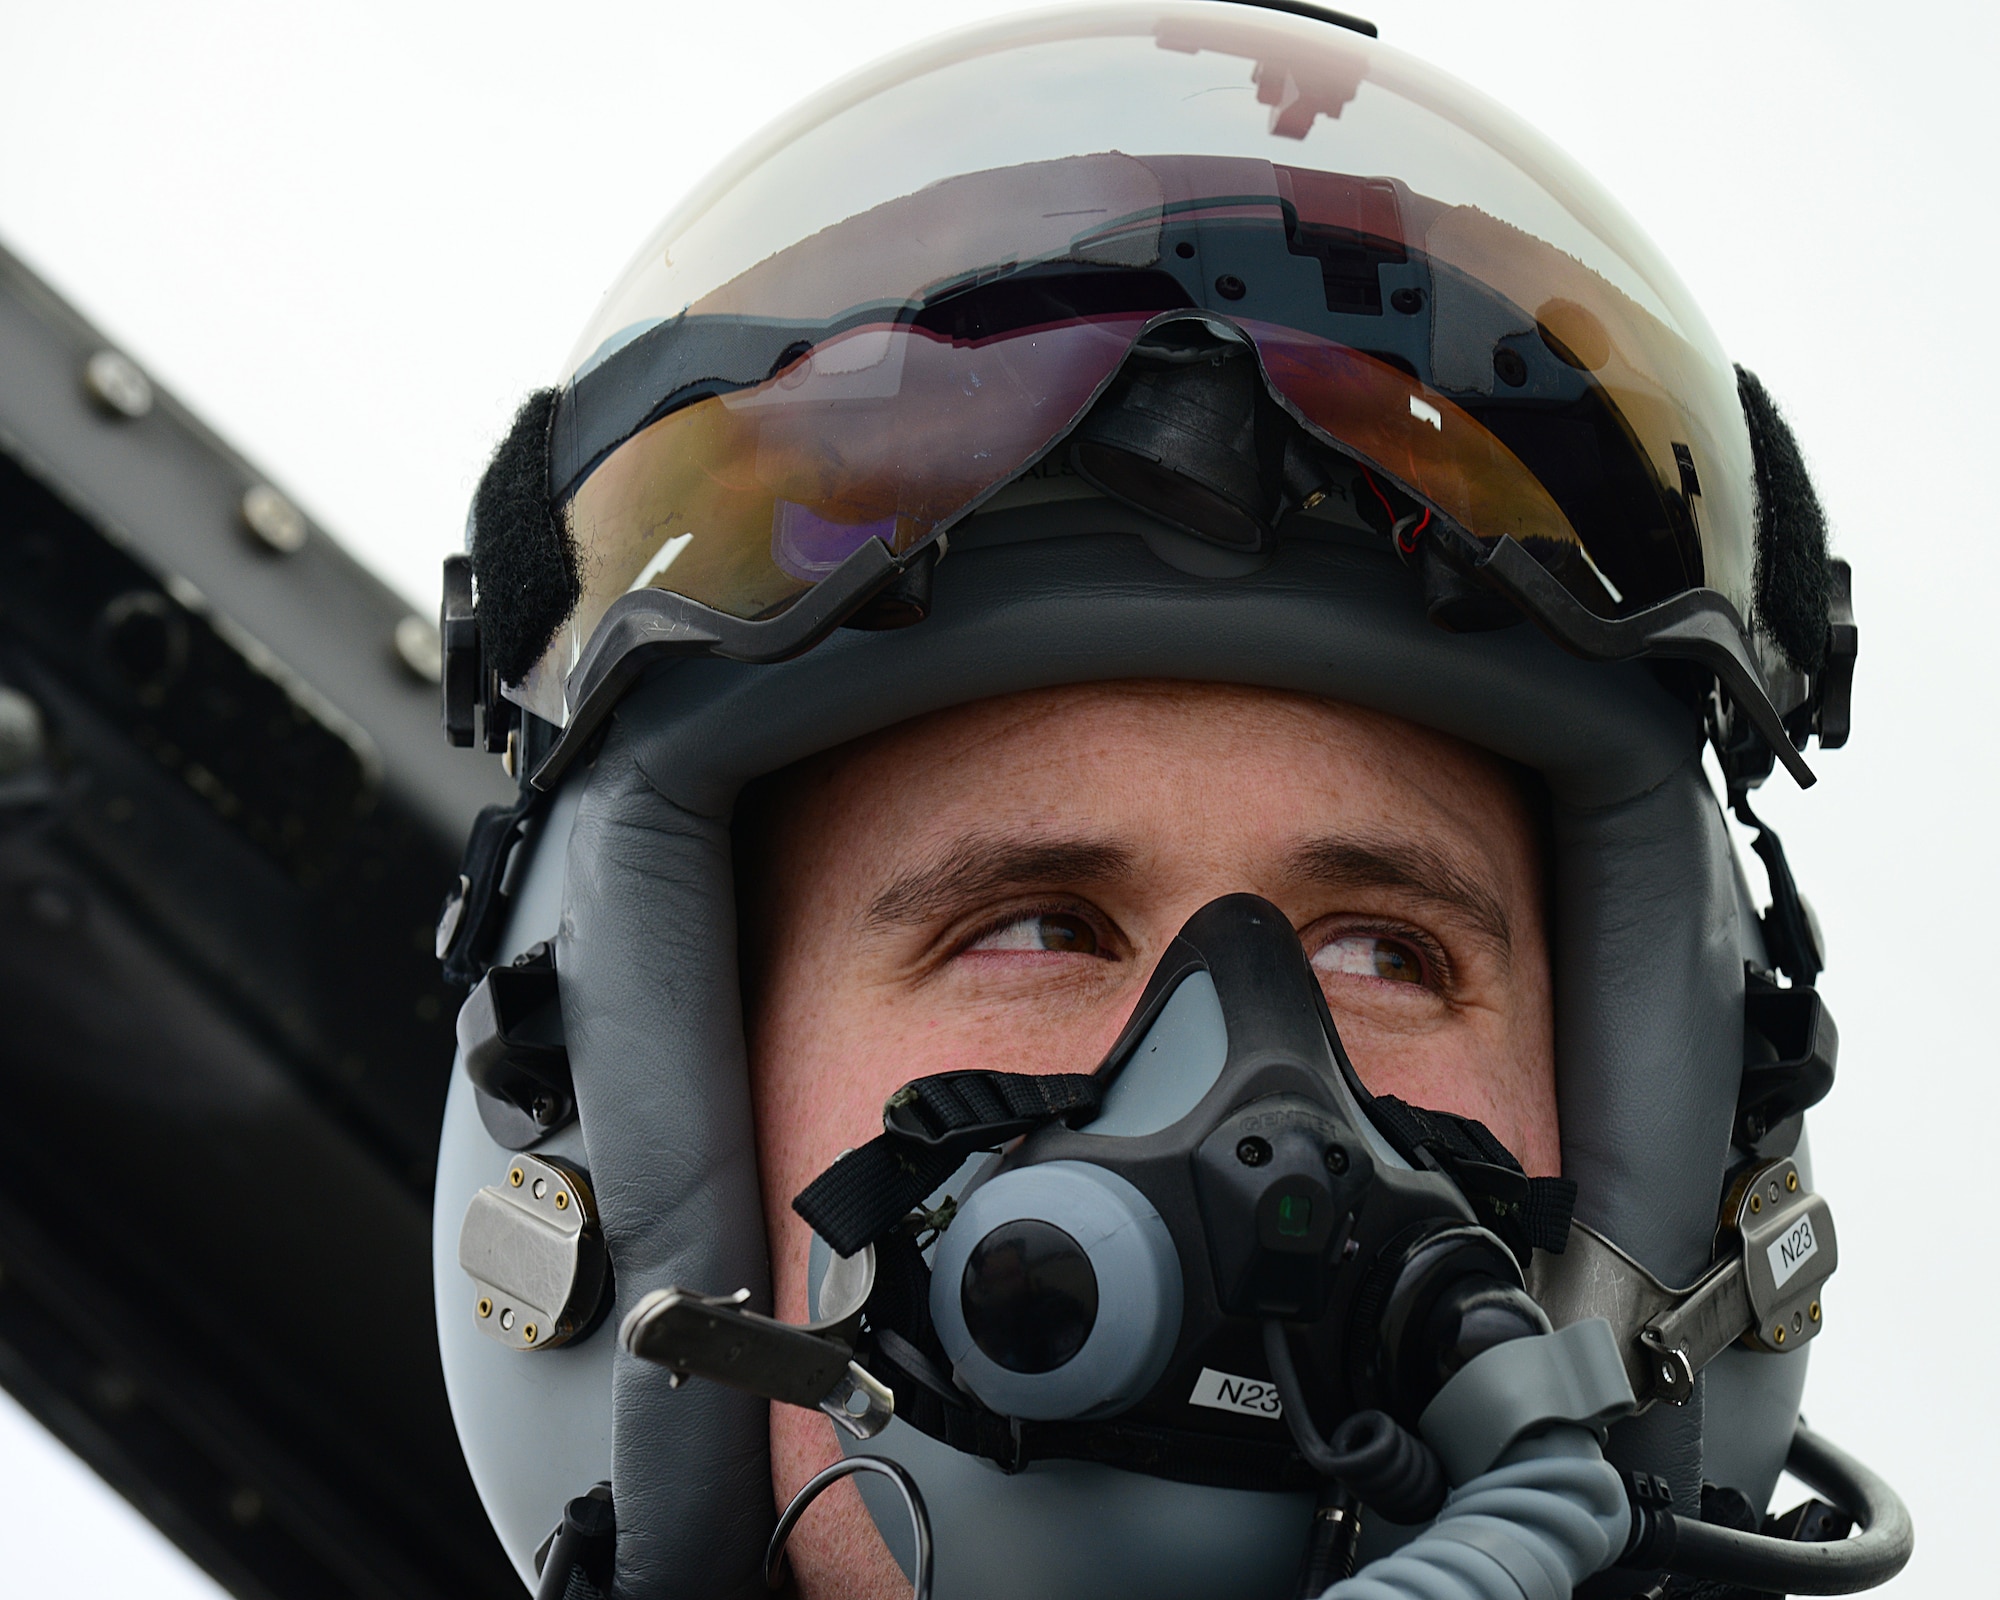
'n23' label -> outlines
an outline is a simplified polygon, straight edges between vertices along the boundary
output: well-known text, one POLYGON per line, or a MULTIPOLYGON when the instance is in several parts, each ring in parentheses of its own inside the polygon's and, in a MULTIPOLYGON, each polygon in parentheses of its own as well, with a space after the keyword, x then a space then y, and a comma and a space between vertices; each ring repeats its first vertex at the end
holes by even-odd
POLYGON ((1264 1418, 1281 1418, 1282 1403, 1275 1385, 1268 1381, 1243 1377, 1203 1368, 1189 1398, 1189 1404, 1264 1418))
POLYGON ((1791 1224, 1781 1236, 1766 1248, 1775 1286, 1781 1288, 1817 1254, 1819 1246, 1809 1216, 1803 1216, 1791 1224))

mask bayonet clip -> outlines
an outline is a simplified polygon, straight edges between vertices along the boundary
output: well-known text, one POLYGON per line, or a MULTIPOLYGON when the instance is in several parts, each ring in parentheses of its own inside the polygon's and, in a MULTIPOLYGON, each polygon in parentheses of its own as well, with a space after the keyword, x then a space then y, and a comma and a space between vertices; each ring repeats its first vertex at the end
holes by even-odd
POLYGON ((852 1359, 851 1336, 874 1280, 872 1248, 857 1264, 852 1312, 806 1325, 789 1324, 746 1309, 747 1289, 727 1297, 705 1295, 672 1287, 648 1293, 627 1316, 620 1330, 620 1344, 631 1354, 669 1369, 674 1387, 691 1376, 709 1379, 772 1401, 821 1411, 857 1440, 870 1438, 886 1427, 896 1411, 892 1391, 852 1359))

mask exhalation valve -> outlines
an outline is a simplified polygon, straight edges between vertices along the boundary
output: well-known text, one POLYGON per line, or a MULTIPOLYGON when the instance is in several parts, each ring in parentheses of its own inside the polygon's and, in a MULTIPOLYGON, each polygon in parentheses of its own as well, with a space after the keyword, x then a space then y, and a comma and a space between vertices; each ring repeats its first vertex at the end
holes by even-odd
POLYGON ((963 1271, 960 1289, 962 1315, 973 1343, 1002 1368, 1020 1374, 1046 1374, 1068 1363, 1084 1346, 1097 1320, 1099 1303, 1098 1279, 1087 1252, 1071 1235, 1051 1223, 1023 1217, 993 1229, 973 1248, 963 1271))

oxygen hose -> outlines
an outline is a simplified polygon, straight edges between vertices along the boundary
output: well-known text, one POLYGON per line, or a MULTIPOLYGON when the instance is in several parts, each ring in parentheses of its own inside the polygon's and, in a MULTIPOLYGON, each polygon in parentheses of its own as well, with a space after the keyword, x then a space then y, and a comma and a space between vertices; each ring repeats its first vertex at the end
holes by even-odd
POLYGON ((1582 1580, 1611 1565, 1726 1584, 1773 1594, 1840 1595, 1876 1588, 1902 1571, 1914 1548, 1914 1526, 1898 1495, 1873 1472, 1800 1424, 1787 1460, 1789 1470, 1854 1518, 1862 1530, 1855 1538, 1819 1543, 1797 1542, 1738 1531, 1647 1508, 1634 1513, 1617 1472, 1602 1460, 1594 1435, 1580 1427, 1559 1425, 1506 1451, 1492 1468, 1451 1493, 1432 1526, 1410 1544, 1324 1591, 1321 1600, 1520 1600, 1523 1595, 1565 1600, 1582 1580))
POLYGON ((1430 1448, 1379 1411, 1357 1413, 1327 1443, 1312 1425, 1282 1324, 1274 1320, 1264 1324, 1264 1349, 1295 1441, 1306 1461, 1394 1522, 1434 1521, 1411 1544, 1324 1590, 1323 1600, 1520 1600, 1523 1595, 1566 1600, 1577 1583, 1612 1563, 1627 1542, 1633 1522, 1621 1479, 1603 1459, 1594 1436, 1586 1428, 1560 1424, 1512 1446, 1491 1467, 1446 1497, 1443 1467, 1430 1448))
POLYGON ((1594 1436, 1583 1427, 1560 1425, 1510 1448, 1492 1468, 1451 1493, 1433 1524, 1409 1544, 1325 1591, 1322 1600, 1523 1600, 1567 1600, 1577 1584, 1611 1564, 1625 1545, 1632 1518, 1619 1474, 1603 1460, 1594 1436))
POLYGON ((1706 1524, 1668 1512, 1641 1510, 1635 1535, 1620 1564, 1641 1570, 1668 1570, 1681 1576, 1729 1583, 1754 1590, 1793 1595, 1853 1594, 1885 1583, 1903 1569, 1914 1549, 1914 1528, 1906 1507, 1888 1483, 1800 1422, 1787 1457, 1787 1469, 1853 1518, 1862 1531, 1856 1538, 1817 1543, 1788 1541, 1706 1524))

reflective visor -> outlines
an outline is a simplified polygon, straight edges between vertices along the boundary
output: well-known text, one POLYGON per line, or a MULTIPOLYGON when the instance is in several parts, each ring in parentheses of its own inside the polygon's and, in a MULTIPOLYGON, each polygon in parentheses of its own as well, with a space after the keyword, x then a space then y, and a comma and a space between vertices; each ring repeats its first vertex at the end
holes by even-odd
POLYGON ((1229 323, 1255 346, 1272 393, 1322 440, 1480 539, 1517 538, 1585 607, 1611 618, 1706 584, 1749 613, 1753 473, 1732 370, 1643 235, 1565 159, 1472 92, 1370 41, 1288 15, 1201 4, 1130 7, 1011 21, 938 42, 834 89, 747 150, 650 241, 585 337, 557 415, 551 486, 577 550, 583 601, 514 698, 563 723, 563 680, 611 602, 637 587, 663 588, 740 619, 775 615, 872 537, 903 554, 965 515, 1063 441, 1150 324, 1174 313, 1229 323))
POLYGON ((585 604, 600 613, 613 597, 646 584, 667 588, 738 618, 765 616, 829 573, 872 536, 899 553, 912 549, 1032 463, 1076 418, 1119 365, 1148 317, 1144 312, 1056 324, 964 343, 913 326, 866 325, 844 331, 788 361, 776 376, 752 387, 697 399, 649 425, 612 453, 582 484, 567 509, 571 536, 592 561, 585 604))

